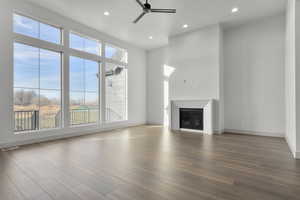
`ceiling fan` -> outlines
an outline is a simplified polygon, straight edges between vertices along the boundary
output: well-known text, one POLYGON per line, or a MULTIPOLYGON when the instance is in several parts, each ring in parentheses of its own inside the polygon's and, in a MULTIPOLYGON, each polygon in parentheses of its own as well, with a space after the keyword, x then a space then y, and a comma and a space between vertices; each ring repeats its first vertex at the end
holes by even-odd
POLYGON ((151 5, 148 2, 148 0, 145 1, 147 2, 143 4, 140 0, 136 0, 137 3, 141 6, 143 10, 142 14, 141 14, 137 17, 138 18, 134 20, 133 23, 137 23, 145 14, 152 13, 176 13, 176 9, 152 9, 151 5))

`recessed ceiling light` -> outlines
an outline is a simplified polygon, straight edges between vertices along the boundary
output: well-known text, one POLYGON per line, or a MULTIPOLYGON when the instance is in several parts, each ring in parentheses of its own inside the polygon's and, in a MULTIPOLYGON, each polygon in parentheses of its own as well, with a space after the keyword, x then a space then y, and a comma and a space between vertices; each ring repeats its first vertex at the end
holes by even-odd
POLYGON ((149 39, 152 40, 153 38, 153 36, 149 36, 149 39))
POLYGON ((239 8, 237 7, 232 8, 232 11, 230 12, 235 13, 239 11, 239 8))
POLYGON ((185 24, 181 27, 185 28, 188 28, 188 24, 185 24))
POLYGON ((105 16, 109 16, 111 14, 107 11, 105 11, 104 14, 105 16))

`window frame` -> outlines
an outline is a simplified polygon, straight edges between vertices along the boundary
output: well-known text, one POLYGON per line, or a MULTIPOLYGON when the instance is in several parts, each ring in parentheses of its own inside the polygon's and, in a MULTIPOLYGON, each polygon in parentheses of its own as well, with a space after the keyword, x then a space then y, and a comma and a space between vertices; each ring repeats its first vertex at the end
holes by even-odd
MULTIPOLYGON (((59 130, 67 126, 65 124, 65 119, 64 115, 65 107, 64 101, 65 97, 64 88, 65 90, 64 79, 65 67, 64 62, 65 52, 64 45, 65 47, 64 33, 64 29, 60 25, 55 25, 37 17, 33 17, 27 14, 14 10, 12 13, 12 31, 13 39, 12 43, 13 49, 12 53, 13 67, 13 71, 15 66, 14 57, 15 53, 14 48, 14 44, 17 43, 33 47, 50 51, 55 52, 60 54, 60 108, 61 112, 60 115, 61 121, 60 119, 59 127, 42 129, 35 130, 15 131, 13 128, 13 133, 16 135, 31 133, 36 133, 45 132, 53 130, 59 130), (14 16, 15 14, 20 16, 25 17, 38 22, 38 23, 42 23, 56 28, 60 30, 60 42, 59 44, 40 39, 40 38, 31 37, 27 35, 21 34, 14 31, 14 16)), ((14 91, 14 82, 15 78, 13 72, 13 83, 12 87, 14 91)), ((15 127, 15 119, 13 114, 13 127, 15 127)), ((13 110, 14 113, 14 107, 13 110)))
MULTIPOLYGON (((103 94, 101 93, 102 87, 102 71, 103 63, 101 58, 99 59, 91 60, 93 59, 88 59, 84 56, 80 57, 82 56, 73 55, 71 52, 69 55, 69 56, 69 60, 71 60, 70 58, 73 57, 79 58, 84 60, 88 60, 94 62, 98 64, 98 72, 99 76, 98 83, 98 107, 99 105, 98 112, 98 119, 96 122, 81 124, 73 124, 71 123, 71 119, 69 116, 69 127, 82 127, 94 125, 101 125, 102 123, 102 107, 103 109, 102 102, 102 96, 103 94)), ((70 97, 71 89, 69 84, 69 88, 68 94, 69 98, 68 114, 70 117, 70 97)), ((68 71, 69 77, 69 82, 70 84, 70 67, 71 65, 69 61, 69 72, 68 71)), ((84 94, 86 91, 87 90, 84 90, 84 94)), ((78 91, 72 91, 75 92, 80 92, 78 91)))
MULTIPOLYGON (((117 44, 111 41, 107 41, 100 37, 93 34, 88 34, 84 31, 77 31, 61 24, 56 20, 59 23, 55 24, 42 18, 34 16, 14 10, 12 12, 12 30, 11 32, 13 36, 12 41, 12 46, 16 43, 22 44, 59 53, 61 58, 60 79, 60 93, 61 119, 60 126, 55 128, 26 131, 17 132, 13 130, 14 134, 36 133, 68 128, 85 127, 92 127, 96 125, 96 127, 105 127, 105 125, 109 125, 117 124, 128 121, 128 85, 129 67, 128 69, 129 61, 129 54, 128 49, 119 44, 117 44), (97 62, 99 66, 98 96, 99 110, 99 114, 98 121, 95 123, 72 125, 71 126, 70 117, 70 57, 73 56, 88 60, 97 62), (105 121, 106 111, 106 100, 105 93, 106 95, 105 75, 106 63, 116 64, 122 66, 127 70, 126 77, 126 96, 125 100, 126 110, 126 115, 123 121, 105 121), (14 32, 14 14, 26 17, 35 21, 60 29, 60 44, 55 43, 14 32), (100 55, 95 54, 71 48, 70 45, 70 34, 72 33, 81 37, 97 41, 101 46, 99 47, 100 55), (105 51, 106 45, 122 49, 127 52, 127 62, 122 62, 114 59, 106 58, 105 51)), ((15 126, 14 114, 12 117, 13 125, 15 126)), ((14 58, 14 50, 13 55, 14 58)), ((13 65, 14 67, 14 60, 13 65)), ((14 81, 14 74, 13 79, 14 81)))
MULTIPOLYGON (((64 69, 63 61, 64 53, 51 48, 46 48, 26 43, 26 41, 16 39, 14 40, 13 41, 13 46, 17 43, 35 48, 54 52, 59 54, 60 56, 60 90, 56 89, 41 89, 40 86, 40 82, 39 84, 39 88, 27 88, 25 89, 35 90, 39 90, 39 99, 40 97, 40 90, 47 90, 56 91, 60 91, 60 108, 61 112, 60 113, 60 117, 61 119, 58 127, 52 128, 48 128, 35 130, 15 131, 14 129, 14 134, 17 135, 25 133, 33 133, 46 131, 53 130, 58 130, 64 127, 64 103, 63 81, 63 67, 64 69)), ((13 49, 13 71, 15 68, 15 62, 14 60, 15 52, 13 49)), ((15 77, 13 72, 13 90, 15 90, 14 83, 15 77)), ((13 127, 15 127, 15 119, 13 119, 13 127)), ((40 118, 39 120, 39 126, 40 124, 40 118)), ((20 87, 15 87, 18 88, 22 88, 20 87)), ((39 74, 39 78, 40 80, 40 76, 39 74)), ((13 111, 14 113, 14 109, 13 107, 13 111)), ((17 34, 19 33, 14 33, 17 34)), ((40 100, 39 103, 40 105, 40 100)))
POLYGON ((103 52, 102 54, 103 58, 103 67, 102 65, 103 70, 102 72, 103 86, 102 90, 104 95, 102 96, 104 97, 102 105, 104 107, 103 116, 102 114, 103 120, 101 121, 105 124, 117 124, 119 123, 128 121, 128 86, 129 62, 129 56, 128 49, 116 44, 113 42, 109 41, 105 41, 102 46, 103 52), (126 100, 125 104, 126 108, 126 113, 125 120, 115 121, 107 121, 106 118, 106 84, 105 75, 106 63, 109 63, 123 66, 127 71, 126 76, 126 100), (127 62, 123 62, 116 60, 108 58, 106 58, 106 54, 105 47, 107 46, 111 46, 115 47, 120 48, 127 52, 127 62))

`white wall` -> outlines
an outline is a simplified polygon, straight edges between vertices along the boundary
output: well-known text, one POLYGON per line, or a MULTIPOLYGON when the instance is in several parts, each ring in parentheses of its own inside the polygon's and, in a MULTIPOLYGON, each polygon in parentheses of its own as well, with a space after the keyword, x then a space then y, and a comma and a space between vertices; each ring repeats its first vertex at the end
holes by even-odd
POLYGON ((295 53, 295 0, 288 0, 287 6, 286 19, 286 49, 285 56, 286 54, 285 61, 285 90, 286 112, 286 139, 288 143, 293 154, 295 154, 296 150, 296 88, 295 86, 296 82, 295 53))
POLYGON ((281 15, 279 16, 271 17, 254 21, 235 27, 225 29, 224 34, 224 60, 225 66, 224 79, 225 87, 224 91, 225 97, 225 130, 242 133, 250 133, 283 137, 285 132, 285 103, 284 72, 285 28, 285 17, 281 15))
POLYGON ((165 47, 148 51, 147 58, 147 100, 147 119, 149 124, 164 124, 164 101, 165 97, 164 86, 164 81, 168 82, 169 86, 168 95, 170 99, 204 99, 213 98, 219 100, 219 127, 224 127, 229 131, 234 131, 248 133, 283 137, 285 132, 285 99, 284 64, 285 18, 283 15, 252 21, 246 24, 228 28, 224 32, 224 36, 218 26, 207 27, 203 29, 173 37, 169 39, 169 45, 165 47), (163 65, 174 67, 176 71, 168 78, 164 77, 163 65))
POLYGON ((101 33, 95 30, 61 16, 48 10, 34 5, 23 0, 1 0, 0 13, 0 22, 1 26, 0 37, 0 89, 1 93, 0 100, 0 146, 27 143, 35 141, 82 134, 90 132, 96 132, 101 130, 140 124, 144 124, 146 121, 146 52, 143 50, 101 33), (12 21, 13 23, 12 15, 14 10, 18 11, 37 18, 63 27, 65 31, 69 30, 73 30, 89 36, 99 40, 103 40, 127 49, 129 54, 128 77, 128 121, 120 123, 108 124, 97 126, 74 128, 70 128, 66 127, 62 129, 53 131, 43 131, 39 134, 35 133, 20 134, 16 135, 13 132, 13 50, 13 46, 12 21))
POLYGON ((295 59, 296 57, 295 66, 296 74, 295 78, 296 82, 296 101, 295 99, 296 105, 296 150, 295 157, 300 159, 300 0, 296 0, 295 5, 295 59))
POLYGON ((147 124, 154 124, 159 125, 164 124, 164 85, 163 87, 164 81, 164 65, 168 63, 168 47, 161 47, 163 48, 154 49, 147 52, 147 124))
MULTIPOLYGON (((164 120, 164 105, 170 101, 168 100, 177 100, 181 99, 185 100, 190 99, 215 99, 219 103, 221 96, 220 85, 220 78, 221 74, 220 67, 220 36, 221 31, 219 25, 214 25, 202 29, 169 38, 169 45, 166 47, 149 51, 148 56, 147 76, 148 86, 147 96, 148 102, 148 110, 147 114, 149 123, 163 124, 164 120), (164 76, 164 66, 167 65, 175 70, 170 77, 164 76), (166 85, 168 83, 168 91, 165 91, 166 85), (169 97, 167 101, 166 100, 165 96, 169 97)), ((221 123, 218 112, 217 114, 216 122, 221 123)), ((215 130, 218 130, 220 126, 219 124, 215 124, 215 130)))

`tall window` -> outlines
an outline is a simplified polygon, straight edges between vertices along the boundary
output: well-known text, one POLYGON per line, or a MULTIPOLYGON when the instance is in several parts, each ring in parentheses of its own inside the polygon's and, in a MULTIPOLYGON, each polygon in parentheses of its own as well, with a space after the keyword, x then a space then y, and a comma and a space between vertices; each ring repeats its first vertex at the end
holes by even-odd
MULTIPOLYGON (((62 117, 61 106, 61 52, 60 52, 39 48, 37 44, 25 44, 17 42, 14 42, 14 106, 15 130, 16 132, 27 131, 33 131, 43 129, 49 129, 61 127, 61 115, 62 117)), ((13 14, 13 29, 15 33, 40 40, 59 45, 61 45, 61 29, 51 25, 45 24, 31 18, 17 14, 13 14)))
POLYGON ((14 42, 14 102, 15 124, 15 131, 29 131, 43 129, 55 128, 60 127, 61 121, 61 54, 56 52, 14 42))
POLYGON ((113 60, 105 63, 105 84, 106 88, 105 91, 106 107, 105 105, 106 121, 111 122, 127 120, 127 69, 126 65, 127 61, 127 51, 123 49, 115 47, 111 45, 107 45, 105 48, 105 52, 106 58, 113 60))
POLYGON ((70 59, 70 114, 71 124, 74 125, 84 124, 95 123, 99 120, 99 76, 100 78, 99 69, 100 64, 97 62, 76 57, 71 56, 70 59))

